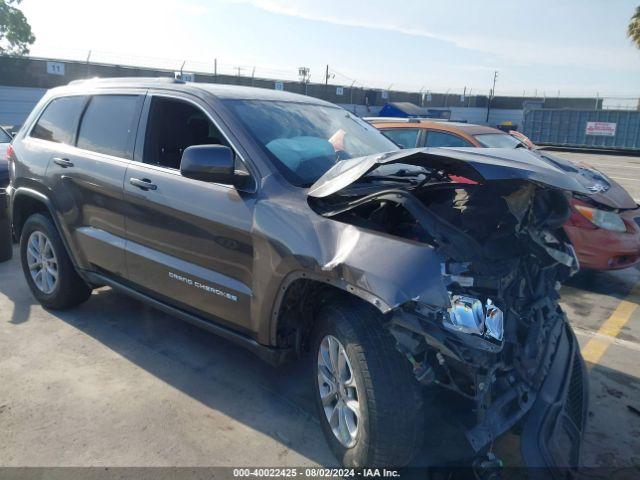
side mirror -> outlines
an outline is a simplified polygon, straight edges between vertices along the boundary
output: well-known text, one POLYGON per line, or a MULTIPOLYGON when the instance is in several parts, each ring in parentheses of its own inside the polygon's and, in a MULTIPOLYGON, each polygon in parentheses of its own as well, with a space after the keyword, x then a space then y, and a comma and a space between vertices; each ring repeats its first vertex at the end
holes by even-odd
POLYGON ((233 152, 229 147, 221 145, 197 145, 186 148, 183 153, 180 165, 180 171, 182 176, 207 182, 218 183, 232 185, 235 183, 234 169, 235 163, 233 152))

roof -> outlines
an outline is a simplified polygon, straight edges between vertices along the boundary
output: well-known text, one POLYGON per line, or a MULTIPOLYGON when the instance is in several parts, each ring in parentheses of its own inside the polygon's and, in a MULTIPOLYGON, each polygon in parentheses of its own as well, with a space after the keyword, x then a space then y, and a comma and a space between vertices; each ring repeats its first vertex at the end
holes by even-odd
POLYGON ((452 122, 434 121, 431 119, 411 119, 411 122, 407 122, 406 119, 387 119, 383 121, 377 121, 373 119, 372 123, 378 128, 416 128, 433 129, 465 133, 469 135, 492 134, 507 134, 504 132, 492 127, 481 125, 471 124, 459 122, 452 122))
POLYGON ((334 104, 315 98, 295 93, 254 87, 207 83, 187 82, 169 77, 115 77, 113 78, 97 78, 72 81, 68 86, 60 88, 67 89, 80 90, 84 87, 97 88, 158 88, 181 91, 203 91, 221 99, 244 99, 278 101, 284 101, 324 105, 336 107, 334 104))

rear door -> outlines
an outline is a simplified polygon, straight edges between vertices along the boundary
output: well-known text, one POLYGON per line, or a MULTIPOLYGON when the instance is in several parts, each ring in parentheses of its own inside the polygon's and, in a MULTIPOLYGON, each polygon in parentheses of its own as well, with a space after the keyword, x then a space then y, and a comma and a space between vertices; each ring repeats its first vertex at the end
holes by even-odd
POLYGON ((142 148, 136 148, 136 160, 127 167, 124 188, 127 205, 126 224, 127 234, 126 261, 129 281, 141 287, 153 297, 211 321, 221 322, 240 330, 252 331, 249 312, 250 307, 253 252, 251 232, 255 194, 230 186, 204 182, 182 177, 179 170, 181 154, 191 144, 228 144, 226 138, 213 122, 207 107, 196 98, 178 93, 172 94, 150 93, 145 105, 138 143, 142 148))
POLYGON ((123 184, 126 167, 132 156, 135 137, 144 98, 144 92, 128 92, 58 98, 48 106, 32 131, 32 136, 47 141, 50 156, 46 175, 51 186, 52 199, 61 215, 75 252, 84 268, 124 277, 125 270, 124 257, 125 236, 123 206, 123 184), (73 131, 67 128, 67 135, 58 132, 60 124, 55 115, 47 115, 50 108, 54 114, 56 109, 65 110, 66 114, 57 117, 67 119, 67 123, 75 122, 73 131), (47 116, 52 117, 48 123, 47 116))

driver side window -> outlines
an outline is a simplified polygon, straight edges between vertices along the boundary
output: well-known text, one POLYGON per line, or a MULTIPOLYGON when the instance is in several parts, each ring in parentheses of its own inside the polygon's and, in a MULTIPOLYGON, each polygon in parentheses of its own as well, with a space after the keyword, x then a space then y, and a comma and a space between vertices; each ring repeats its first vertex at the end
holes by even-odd
POLYGON ((229 146, 220 132, 201 109, 188 102, 172 98, 154 97, 150 107, 145 139, 143 158, 144 163, 179 170, 182 154, 187 147, 195 145, 224 145, 229 146))

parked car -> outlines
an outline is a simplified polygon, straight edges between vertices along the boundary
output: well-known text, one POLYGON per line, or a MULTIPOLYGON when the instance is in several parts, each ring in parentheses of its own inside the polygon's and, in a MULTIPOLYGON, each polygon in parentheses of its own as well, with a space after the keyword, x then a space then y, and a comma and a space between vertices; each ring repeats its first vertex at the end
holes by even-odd
POLYGON ((505 132, 491 127, 460 122, 447 122, 413 118, 401 119, 395 119, 370 117, 365 119, 371 123, 396 143, 404 148, 425 147, 476 147, 511 148, 526 147, 521 141, 505 132))
MULTIPOLYGON (((569 161, 555 156, 544 150, 535 150, 540 157, 577 179, 589 191, 588 195, 575 194, 571 203, 572 215, 564 227, 565 233, 575 248, 581 267, 585 269, 604 270, 627 268, 640 262, 640 208, 624 188, 612 179, 588 165, 569 161)), ((370 122, 396 143, 404 147, 475 147, 536 148, 523 134, 508 133, 485 126, 452 122, 436 122, 414 119, 392 122, 387 119, 380 120, 371 117, 370 122)))
POLYGON ((497 149, 472 151, 400 149, 370 125, 332 103, 291 93, 242 87, 135 78, 77 82, 50 91, 35 108, 13 142, 10 194, 13 232, 20 238, 20 261, 33 296, 48 309, 65 309, 89 299, 92 288, 104 284, 242 345, 273 364, 311 355, 313 368, 308 372, 322 429, 336 458, 345 466, 401 466, 411 461, 425 437, 442 439, 432 419, 445 420, 445 432, 458 431, 464 440, 447 443, 448 452, 482 458, 497 438, 516 425, 522 434, 523 460, 529 465, 549 468, 555 458, 576 466, 588 408, 584 364, 575 338, 558 303, 556 284, 576 270, 578 263, 560 229, 570 214, 567 191, 588 193, 578 181, 526 151, 497 149), (476 183, 454 181, 463 176, 476 183))
POLYGON ((0 127, 0 188, 5 188, 9 183, 9 173, 7 157, 9 147, 12 137, 3 127, 0 127))
POLYGON ((519 141, 526 147, 530 149, 534 149, 538 148, 527 136, 520 132, 516 130, 511 130, 507 133, 519 141))

